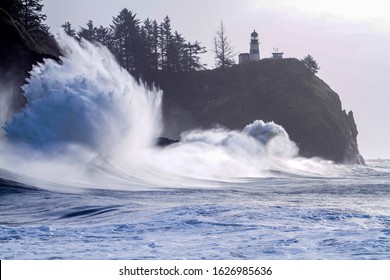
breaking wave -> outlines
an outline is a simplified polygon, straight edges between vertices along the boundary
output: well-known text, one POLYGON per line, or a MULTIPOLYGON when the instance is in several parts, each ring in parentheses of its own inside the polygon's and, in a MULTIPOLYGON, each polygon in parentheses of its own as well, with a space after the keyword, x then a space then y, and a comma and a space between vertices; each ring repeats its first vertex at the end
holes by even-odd
POLYGON ((253 177, 282 176, 322 176, 331 174, 332 163, 314 159, 306 159, 298 157, 298 147, 290 140, 286 131, 280 126, 272 122, 266 123, 258 119, 240 131, 232 131, 224 129, 196 130, 183 133, 179 142, 164 148, 155 147, 155 141, 163 132, 161 108, 162 92, 157 89, 149 90, 144 86, 137 83, 130 74, 119 66, 110 52, 104 47, 94 45, 86 41, 78 42, 62 35, 57 40, 64 52, 61 65, 50 59, 32 69, 31 75, 23 89, 28 102, 23 110, 13 115, 3 126, 5 137, 1 147, 0 170, 0 177, 16 177, 18 181, 50 188, 57 187, 66 192, 63 185, 83 188, 114 188, 124 189, 195 186, 218 186, 218 182, 239 182, 253 177))

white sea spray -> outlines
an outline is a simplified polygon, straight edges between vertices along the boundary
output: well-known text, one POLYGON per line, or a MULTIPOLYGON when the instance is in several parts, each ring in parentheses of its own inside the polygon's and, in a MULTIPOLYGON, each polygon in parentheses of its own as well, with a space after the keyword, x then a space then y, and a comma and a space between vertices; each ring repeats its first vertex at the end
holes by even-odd
POLYGON ((330 175, 333 168, 331 163, 317 159, 305 159, 298 157, 298 147, 290 140, 286 131, 280 126, 272 122, 267 123, 257 120, 245 127, 242 132, 223 129, 196 130, 183 133, 180 142, 163 149, 155 147, 154 142, 162 133, 162 92, 157 89, 149 89, 135 80, 129 73, 119 66, 111 53, 103 46, 95 45, 83 40, 79 42, 62 34, 57 38, 64 54, 60 64, 52 60, 46 60, 32 69, 31 75, 23 89, 28 103, 21 111, 13 115, 3 126, 6 137, 6 144, 2 149, 1 168, 40 180, 44 180, 49 185, 63 185, 75 187, 112 188, 129 189, 149 187, 183 187, 205 185, 202 180, 208 180, 207 186, 215 186, 215 182, 226 181, 239 181, 245 178, 298 175, 330 175))

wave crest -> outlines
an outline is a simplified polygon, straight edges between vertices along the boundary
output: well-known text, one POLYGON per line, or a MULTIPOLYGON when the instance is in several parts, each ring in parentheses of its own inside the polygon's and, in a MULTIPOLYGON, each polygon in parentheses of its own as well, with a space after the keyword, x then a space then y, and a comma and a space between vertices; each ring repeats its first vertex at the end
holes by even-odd
POLYGON ((329 164, 318 160, 303 159, 298 157, 298 148, 289 138, 283 127, 272 122, 266 123, 258 119, 245 127, 242 132, 223 129, 197 130, 183 133, 180 142, 161 149, 154 146, 155 140, 161 133, 162 124, 161 107, 162 93, 158 90, 149 90, 135 81, 130 74, 119 66, 112 55, 106 48, 83 41, 79 42, 65 36, 59 36, 58 41, 65 53, 61 65, 49 59, 32 69, 31 75, 23 89, 28 102, 25 108, 20 112, 15 114, 4 126, 8 144, 2 148, 3 156, 0 160, 0 168, 6 169, 21 175, 20 180, 25 180, 39 187, 64 185, 76 187, 111 188, 131 189, 137 186, 161 187, 190 186, 205 186, 216 185, 212 182, 239 180, 248 177, 285 176, 292 174, 306 175, 323 174, 329 171, 329 164))

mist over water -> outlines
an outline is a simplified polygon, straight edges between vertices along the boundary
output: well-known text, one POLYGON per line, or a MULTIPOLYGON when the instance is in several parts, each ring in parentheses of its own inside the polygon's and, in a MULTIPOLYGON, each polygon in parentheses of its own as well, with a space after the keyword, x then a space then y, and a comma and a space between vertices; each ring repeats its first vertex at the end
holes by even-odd
POLYGON ((3 126, 3 132, 6 137, 2 144, 1 168, 27 177, 31 184, 31 177, 39 181, 39 186, 44 181, 49 185, 70 185, 74 187, 112 188, 129 189, 148 187, 172 187, 206 185, 212 186, 219 181, 239 181, 249 177, 264 177, 277 175, 323 176, 334 175, 335 169, 331 163, 317 159, 304 159, 297 156, 298 148, 289 138, 285 130, 279 125, 256 120, 241 131, 231 131, 224 129, 196 130, 183 133, 180 142, 161 149, 155 146, 155 141, 163 132, 161 108, 162 92, 157 89, 149 90, 144 86, 137 83, 130 74, 119 66, 112 55, 105 47, 93 45, 86 41, 78 42, 63 35, 57 39, 64 52, 61 65, 50 59, 32 69, 31 75, 23 89, 28 102, 25 108, 11 117, 3 126))

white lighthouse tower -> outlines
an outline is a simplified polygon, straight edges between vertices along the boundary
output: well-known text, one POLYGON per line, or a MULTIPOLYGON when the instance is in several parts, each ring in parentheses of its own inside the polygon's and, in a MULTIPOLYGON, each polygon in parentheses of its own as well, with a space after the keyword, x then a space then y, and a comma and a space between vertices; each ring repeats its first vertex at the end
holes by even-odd
POLYGON ((250 61, 259 61, 260 59, 259 43, 258 38, 258 33, 254 30, 251 34, 250 51, 250 61))

